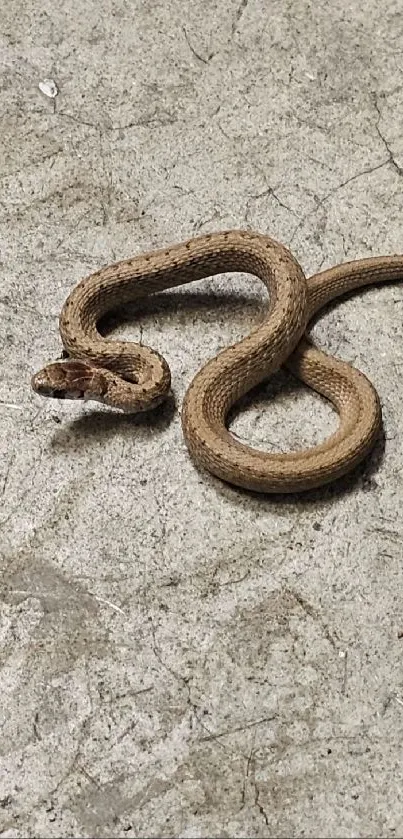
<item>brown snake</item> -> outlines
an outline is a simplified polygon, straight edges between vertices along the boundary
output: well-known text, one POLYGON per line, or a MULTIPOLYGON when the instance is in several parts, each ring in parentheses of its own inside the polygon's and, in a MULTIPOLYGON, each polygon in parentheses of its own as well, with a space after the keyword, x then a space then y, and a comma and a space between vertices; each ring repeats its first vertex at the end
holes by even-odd
POLYGON ((60 317, 60 332, 68 360, 52 363, 32 377, 32 387, 39 394, 52 397, 93 399, 128 412, 144 411, 158 405, 169 393, 171 381, 169 368, 164 358, 157 352, 140 344, 109 340, 100 335, 97 325, 101 316, 124 303, 140 300, 156 292, 225 272, 247 272, 261 279, 269 291, 270 304, 265 318, 247 337, 221 352, 200 370, 188 388, 182 409, 182 423, 185 440, 194 461, 225 481, 254 491, 289 493, 321 486, 345 474, 359 463, 374 445, 382 424, 379 399, 372 385, 362 373, 317 349, 304 334, 311 318, 330 301, 352 290, 366 285, 403 278, 403 256, 389 256, 363 259, 337 266, 307 279, 298 263, 286 248, 269 237, 251 232, 234 230, 203 236, 103 268, 80 282, 65 302, 60 317), (265 453, 243 444, 233 437, 225 425, 229 410, 241 397, 284 365, 310 387, 332 402, 339 414, 339 428, 325 442, 307 450, 288 453, 265 453))

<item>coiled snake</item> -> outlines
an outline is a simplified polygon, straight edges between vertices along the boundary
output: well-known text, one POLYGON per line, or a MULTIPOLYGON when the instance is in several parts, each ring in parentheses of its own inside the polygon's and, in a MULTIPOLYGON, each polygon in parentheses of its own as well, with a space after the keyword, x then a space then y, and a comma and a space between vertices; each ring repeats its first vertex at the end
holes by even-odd
POLYGON ((100 335, 97 325, 101 316, 120 305, 141 299, 156 292, 225 272, 247 272, 261 279, 269 291, 270 303, 264 320, 239 342, 221 352, 201 369, 189 386, 182 408, 182 427, 187 446, 194 461, 225 481, 247 489, 271 493, 291 493, 321 486, 345 474, 359 463, 373 447, 381 426, 381 411, 377 393, 366 377, 350 365, 327 355, 314 346, 305 335, 309 320, 330 301, 349 291, 371 284, 403 278, 403 256, 389 256, 364 259, 339 265, 307 279, 297 261, 286 248, 269 237, 251 232, 234 230, 197 237, 184 243, 135 257, 104 268, 82 280, 71 293, 64 305, 60 317, 60 333, 68 359, 50 364, 32 377, 32 388, 44 397, 92 399, 127 412, 145 411, 159 404, 169 393, 171 381, 169 368, 164 358, 157 352, 140 344, 109 340, 100 335), (307 450, 282 454, 261 452, 237 441, 225 426, 229 410, 246 393, 282 366, 286 365, 303 382, 332 402, 339 414, 339 427, 324 443, 307 450))

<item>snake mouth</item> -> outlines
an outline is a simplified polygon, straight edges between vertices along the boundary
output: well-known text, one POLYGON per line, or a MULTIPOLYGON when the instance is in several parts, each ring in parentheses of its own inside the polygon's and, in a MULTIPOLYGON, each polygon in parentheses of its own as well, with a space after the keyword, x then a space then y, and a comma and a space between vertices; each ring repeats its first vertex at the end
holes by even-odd
POLYGON ((85 392, 81 390, 61 390, 55 389, 52 394, 53 398, 60 399, 70 399, 75 400, 84 399, 85 392))
POLYGON ((67 399, 71 399, 75 400, 80 399, 84 399, 85 395, 85 392, 81 390, 69 390, 57 389, 47 386, 49 387, 42 386, 40 390, 40 395, 61 400, 67 399))
MULTIPOLYGON (((68 380, 64 382, 53 382, 46 369, 40 371, 32 376, 31 383, 34 391, 44 397, 59 399, 84 399, 86 395, 85 388, 74 386, 80 383, 78 376, 74 381, 69 382, 67 377, 62 377, 68 380)), ((63 368, 59 367, 63 373, 63 368)), ((59 373, 59 369, 57 371, 59 373)))

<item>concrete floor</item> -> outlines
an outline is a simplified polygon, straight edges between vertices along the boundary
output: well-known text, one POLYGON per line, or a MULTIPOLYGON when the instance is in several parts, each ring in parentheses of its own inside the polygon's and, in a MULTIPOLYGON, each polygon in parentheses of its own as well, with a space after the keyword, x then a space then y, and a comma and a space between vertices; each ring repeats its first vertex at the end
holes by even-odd
MULTIPOLYGON (((403 288, 392 286, 370 290, 332 308, 313 329, 318 344, 361 368, 379 389, 387 438, 358 473, 332 489, 293 499, 252 497, 197 471, 188 456, 178 419, 182 397, 195 372, 217 350, 246 333, 259 315, 262 299, 260 285, 246 277, 221 277, 172 294, 116 322, 114 334, 151 344, 166 355, 172 368, 176 404, 141 419, 125 418, 94 406, 41 400, 30 391, 30 374, 61 353, 57 321, 62 302, 79 279, 104 264, 206 231, 243 226, 270 233, 292 249, 308 274, 347 259, 402 251, 403 119, 403 14, 398 0, 309 4, 308 0, 207 0, 203 3, 69 0, 63 3, 1 0, 0 246, 1 250, 1 551, 2 555, 0 837, 403 837, 403 701, 402 492, 403 434, 401 359, 403 288), (52 77, 60 90, 55 101, 40 93, 38 83, 52 77)), ((263 448, 287 449, 324 439, 337 424, 329 406, 280 375, 247 404, 232 426, 236 434, 263 448)))

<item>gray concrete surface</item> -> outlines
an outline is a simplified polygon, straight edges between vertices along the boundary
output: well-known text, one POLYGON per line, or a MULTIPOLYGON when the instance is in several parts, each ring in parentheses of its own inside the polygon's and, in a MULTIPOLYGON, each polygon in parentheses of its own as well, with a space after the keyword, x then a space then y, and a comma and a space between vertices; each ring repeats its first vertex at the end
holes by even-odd
MULTIPOLYGON (((114 334, 148 342, 166 355, 172 367, 176 403, 148 418, 128 419, 88 405, 42 401, 29 391, 30 374, 61 352, 56 319, 67 293, 80 278, 103 264, 204 231, 241 226, 268 232, 290 246, 308 273, 350 258, 403 251, 402 5, 397 2, 310 3, 306 0, 171 2, 2 0, 0 21, 1 107, 0 245, 1 249, 1 551, 2 555, 0 837, 334 837, 403 837, 402 500, 402 287, 376 288, 331 308, 313 329, 318 343, 364 370, 380 391, 386 436, 363 469, 335 489, 291 499, 250 497, 198 472, 190 462, 182 437, 178 415, 183 394, 194 373, 216 350, 246 333, 261 309, 261 288, 248 277, 233 276, 206 281, 114 321, 114 334), (40 92, 38 82, 51 77, 60 89, 55 103, 40 92)), ((337 422, 331 410, 318 398, 281 376, 246 404, 231 428, 257 446, 285 449, 324 439, 337 422)))

